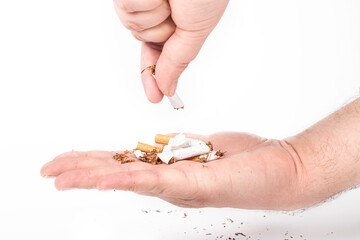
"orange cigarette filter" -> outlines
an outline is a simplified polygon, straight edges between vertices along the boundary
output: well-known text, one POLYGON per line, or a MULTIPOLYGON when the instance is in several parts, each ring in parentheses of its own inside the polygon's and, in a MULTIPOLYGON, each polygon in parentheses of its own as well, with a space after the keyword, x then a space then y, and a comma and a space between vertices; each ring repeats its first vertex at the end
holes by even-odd
POLYGON ((163 149, 161 148, 146 144, 139 142, 138 141, 137 148, 135 149, 142 151, 142 152, 151 153, 161 153, 163 149))
POLYGON ((168 135, 156 134, 155 139, 155 143, 160 144, 162 144, 167 145, 169 143, 170 139, 176 137, 174 136, 168 135))

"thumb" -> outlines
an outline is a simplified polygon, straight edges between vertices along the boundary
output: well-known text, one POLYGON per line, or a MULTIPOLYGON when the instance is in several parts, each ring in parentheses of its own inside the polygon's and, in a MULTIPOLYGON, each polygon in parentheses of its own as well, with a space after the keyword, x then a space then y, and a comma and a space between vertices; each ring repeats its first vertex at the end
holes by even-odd
POLYGON ((181 74, 192 60, 196 57, 200 50, 203 44, 206 39, 207 35, 200 32, 191 32, 185 31, 177 28, 173 34, 165 43, 159 58, 156 65, 156 78, 157 84, 159 88, 165 95, 169 96, 173 96, 176 90, 178 79, 181 74))

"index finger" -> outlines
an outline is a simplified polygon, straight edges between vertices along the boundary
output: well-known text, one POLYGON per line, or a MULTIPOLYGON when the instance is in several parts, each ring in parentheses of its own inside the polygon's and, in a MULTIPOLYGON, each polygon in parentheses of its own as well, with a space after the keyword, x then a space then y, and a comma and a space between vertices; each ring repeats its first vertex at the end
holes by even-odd
POLYGON ((160 51, 153 48, 150 43, 144 43, 143 41, 142 45, 141 54, 141 69, 144 70, 141 74, 141 78, 145 93, 149 101, 153 103, 157 103, 161 101, 164 95, 163 94, 160 90, 155 79, 152 75, 152 73, 145 68, 147 68, 156 64, 160 54, 160 51))

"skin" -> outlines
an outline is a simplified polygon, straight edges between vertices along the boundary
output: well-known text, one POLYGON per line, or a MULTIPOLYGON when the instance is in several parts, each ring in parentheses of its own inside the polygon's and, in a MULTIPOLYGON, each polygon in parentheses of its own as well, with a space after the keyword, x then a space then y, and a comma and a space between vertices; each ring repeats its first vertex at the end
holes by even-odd
POLYGON ((141 70, 156 64, 156 80, 149 71, 144 71, 141 75, 143 85, 146 95, 150 102, 156 103, 161 101, 164 95, 173 96, 176 90, 178 79, 182 73, 192 60, 196 57, 207 37, 215 27, 221 18, 229 1, 227 0, 199 0, 195 1, 191 0, 114 0, 114 4, 117 15, 125 27, 130 30, 134 37, 142 42, 141 65, 141 70))
POLYGON ((62 190, 77 188, 108 190, 116 189, 136 192, 140 194, 158 197, 175 205, 183 207, 231 207, 252 209, 293 210, 310 206, 317 204, 342 191, 360 184, 360 123, 360 98, 297 135, 283 140, 267 139, 250 134, 226 132, 213 134, 208 136, 188 135, 190 137, 212 142, 215 148, 227 152, 222 159, 205 163, 186 161, 180 161, 170 165, 153 165, 141 162, 136 162, 120 164, 112 158, 115 152, 94 151, 86 152, 70 152, 62 154, 42 167, 41 176, 55 177, 55 185, 57 189, 62 190))
MULTIPOLYGON (((132 163, 120 164, 111 157, 117 152, 92 151, 88 152, 70 152, 62 154, 42 167, 41 176, 54 177, 56 189, 63 190, 77 188, 107 190, 117 189, 136 192, 140 194, 158 197, 181 207, 232 207, 254 209, 292 210, 315 205, 344 190, 360 184, 360 100, 358 99, 298 135, 281 140, 267 139, 250 134, 225 132, 205 136, 189 135, 189 137, 212 142, 216 150, 221 150, 227 152, 222 159, 206 163, 180 161, 170 165, 153 165, 137 161, 132 163)), ((157 64, 155 80, 148 70, 141 75, 145 92, 149 100, 155 103, 161 101, 164 94, 170 96, 174 94, 179 76, 199 52, 203 43, 219 21, 229 0, 115 0, 115 9, 121 21, 132 33, 136 39, 142 41, 141 69, 157 64)))

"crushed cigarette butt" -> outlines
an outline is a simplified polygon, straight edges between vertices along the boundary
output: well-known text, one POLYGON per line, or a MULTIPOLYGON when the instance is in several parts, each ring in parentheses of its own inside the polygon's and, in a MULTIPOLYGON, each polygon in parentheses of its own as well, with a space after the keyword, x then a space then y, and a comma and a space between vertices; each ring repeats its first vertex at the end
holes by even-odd
POLYGON ((184 104, 176 92, 172 97, 168 97, 168 99, 171 104, 175 110, 184 109, 184 104))
MULTIPOLYGON (((155 143, 161 146, 155 146, 139 142, 138 143, 136 148, 131 152, 127 150, 122 153, 117 153, 112 157, 119 162, 124 163, 133 162, 137 160, 155 165, 162 164, 172 164, 178 161, 186 160, 191 161, 202 162, 202 163, 218 159, 224 156, 224 153, 219 150, 215 151, 211 142, 206 143, 197 139, 188 138, 183 134, 179 134, 175 136, 158 134, 155 137, 155 143)), ((203 168, 207 168, 208 166, 203 165, 203 168)))

